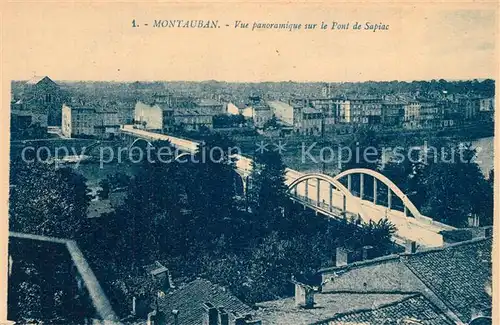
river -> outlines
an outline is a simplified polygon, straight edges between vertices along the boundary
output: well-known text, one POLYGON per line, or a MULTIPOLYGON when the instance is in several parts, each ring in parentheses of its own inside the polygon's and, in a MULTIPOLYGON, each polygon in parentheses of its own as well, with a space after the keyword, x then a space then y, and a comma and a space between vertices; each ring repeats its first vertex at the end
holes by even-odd
MULTIPOLYGON (((85 177, 87 178, 87 184, 92 191, 96 190, 98 186, 99 180, 104 178, 108 175, 118 172, 122 172, 131 175, 133 175, 137 166, 133 164, 122 163, 120 164, 116 163, 104 164, 102 168, 97 163, 90 163, 88 164, 82 164, 78 167, 78 171, 85 177)), ((473 146, 477 149, 477 157, 476 161, 484 175, 488 176, 489 171, 494 167, 494 137, 488 137, 476 140, 472 142, 473 146)), ((298 169, 303 172, 309 172, 318 171, 322 167, 316 163, 313 167, 304 165, 292 166, 290 167, 298 169)), ((289 158, 284 160, 288 162, 289 158)), ((293 160, 297 160, 296 156, 293 160)))
POLYGON ((494 169, 494 137, 486 137, 488 138, 483 138, 473 141, 472 144, 477 150, 477 156, 476 161, 479 166, 484 174, 488 176, 490 170, 494 169))

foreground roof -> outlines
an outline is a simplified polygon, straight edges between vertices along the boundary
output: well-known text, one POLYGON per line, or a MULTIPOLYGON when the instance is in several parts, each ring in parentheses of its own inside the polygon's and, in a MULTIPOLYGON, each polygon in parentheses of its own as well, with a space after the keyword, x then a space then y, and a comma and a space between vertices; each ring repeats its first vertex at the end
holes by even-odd
POLYGON ((491 256, 492 238, 461 243, 456 244, 447 248, 434 250, 406 256, 403 261, 429 289, 433 292, 463 321, 469 321, 472 317, 473 310, 486 310, 491 308, 491 296, 492 262, 491 256))
POLYGON ((248 314, 254 312, 251 308, 232 295, 228 290, 205 279, 197 279, 173 291, 167 292, 163 297, 158 299, 158 303, 161 311, 165 313, 167 317, 167 324, 173 324, 174 320, 171 310, 179 310, 178 320, 180 325, 201 325, 204 314, 203 304, 207 302, 211 303, 216 307, 223 307, 229 313, 248 314))
POLYGON ((295 302, 293 297, 272 301, 255 304, 259 309, 256 316, 262 320, 262 324, 269 325, 280 325, 284 324, 291 325, 303 325, 321 323, 338 315, 360 310, 370 310, 375 306, 391 304, 397 303, 407 298, 412 296, 408 294, 377 293, 317 293, 314 297, 315 304, 313 309, 305 309, 295 306, 295 302))
POLYGON ((446 317, 440 310, 422 295, 414 295, 397 302, 381 306, 373 309, 361 310, 338 315, 330 319, 313 324, 344 325, 404 324, 437 325, 451 325, 455 323, 446 317))

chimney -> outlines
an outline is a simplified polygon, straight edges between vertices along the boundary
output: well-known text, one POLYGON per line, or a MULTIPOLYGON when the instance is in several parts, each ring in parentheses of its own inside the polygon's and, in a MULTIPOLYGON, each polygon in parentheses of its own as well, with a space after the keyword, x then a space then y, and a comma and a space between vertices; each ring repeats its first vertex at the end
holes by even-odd
POLYGON ((374 247, 372 246, 365 246, 363 247, 362 248, 362 260, 366 260, 371 259, 375 257, 374 254, 374 247))
POLYGON ((203 304, 204 313, 203 324, 204 325, 218 325, 218 310, 211 303, 207 302, 203 304))
POLYGON ((336 267, 345 266, 354 261, 355 254, 352 250, 342 247, 337 247, 336 252, 336 267))
POLYGON ((314 308, 314 289, 310 286, 297 282, 295 282, 295 305, 296 307, 300 307, 308 309, 314 308))
POLYGON ((134 315, 136 315, 136 298, 134 295, 132 298, 132 310, 131 314, 134 315))
POLYGON ((487 238, 492 237, 493 227, 489 226, 491 227, 476 227, 469 229, 472 235, 472 238, 487 238))
POLYGON ((179 325, 178 317, 179 315, 179 310, 174 310, 176 309, 172 310, 172 314, 174 317, 174 325, 179 325))
POLYGON ((479 227, 479 217, 475 214, 473 215, 469 215, 468 218, 468 226, 472 228, 473 227, 479 227))
POLYGON ((219 307, 218 310, 218 325, 229 325, 229 315, 223 307, 219 307))
POLYGON ((411 254, 415 253, 417 249, 417 245, 415 241, 413 241, 407 240, 405 243, 405 253, 410 254, 411 254))

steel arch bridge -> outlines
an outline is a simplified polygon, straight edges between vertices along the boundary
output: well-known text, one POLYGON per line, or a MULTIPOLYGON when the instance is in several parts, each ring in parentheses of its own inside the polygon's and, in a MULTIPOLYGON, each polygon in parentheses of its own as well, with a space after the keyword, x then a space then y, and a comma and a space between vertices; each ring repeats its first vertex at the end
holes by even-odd
POLYGON ((399 198, 403 204, 404 216, 408 217, 408 211, 415 219, 422 219, 426 220, 431 218, 423 216, 418 209, 396 184, 379 172, 370 169, 362 168, 355 168, 340 173, 333 177, 323 174, 317 173, 303 174, 291 182, 288 186, 290 195, 293 200, 307 205, 316 210, 321 210, 330 214, 337 212, 341 215, 357 215, 367 222, 371 218, 367 216, 363 206, 368 203, 364 192, 365 186, 365 175, 370 175, 373 179, 373 196, 372 200, 373 206, 382 207, 377 200, 377 190, 379 181, 387 187, 387 207, 388 211, 393 210, 393 195, 399 198), (359 175, 359 196, 356 196, 352 189, 352 175, 359 175), (325 188, 321 186, 322 182, 328 183, 330 187, 326 195, 325 188), (340 180, 347 178, 347 188, 340 180))

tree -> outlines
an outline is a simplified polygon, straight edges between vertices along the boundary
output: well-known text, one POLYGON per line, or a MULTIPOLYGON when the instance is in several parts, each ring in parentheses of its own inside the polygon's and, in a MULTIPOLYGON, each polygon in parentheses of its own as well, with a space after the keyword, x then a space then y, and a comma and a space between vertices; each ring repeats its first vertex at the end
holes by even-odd
POLYGON ((89 192, 85 183, 85 178, 70 168, 62 168, 56 169, 54 165, 37 162, 32 163, 18 162, 13 162, 11 166, 11 187, 9 211, 10 217, 10 229, 14 231, 67 238, 75 238, 79 233, 83 222, 86 218, 87 209, 90 199, 89 192))
POLYGON ((249 202, 253 213, 258 220, 265 231, 273 229, 276 230, 283 227, 283 211, 288 202, 287 187, 285 183, 285 166, 279 153, 274 151, 265 151, 255 156, 252 165, 252 172, 250 176, 250 185, 248 191, 249 202))
POLYGON ((426 167, 422 182, 426 189, 426 201, 422 209, 424 214, 451 225, 459 227, 467 226, 468 215, 475 214, 480 215, 480 222, 483 224, 491 224, 493 209, 492 190, 477 164, 474 160, 476 155, 475 149, 469 144, 459 144, 457 145, 450 145, 440 152, 437 162, 433 163, 426 167))

